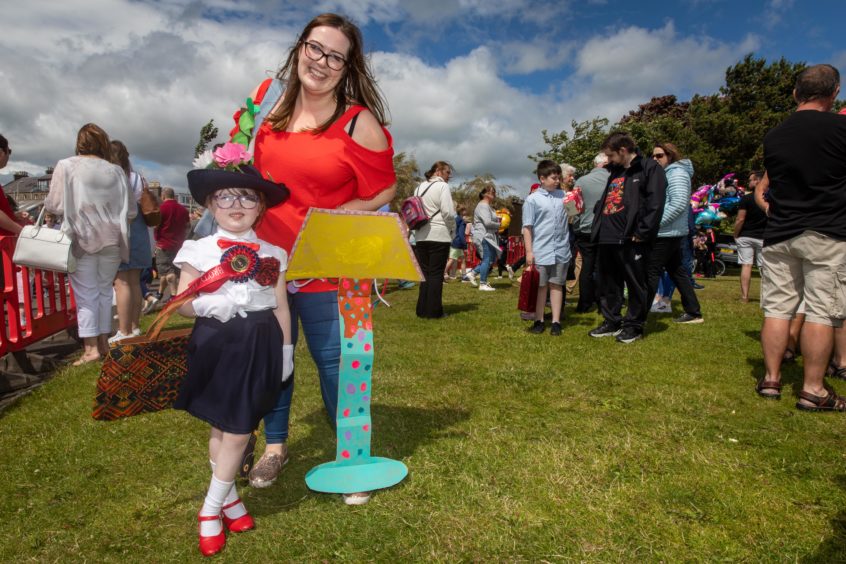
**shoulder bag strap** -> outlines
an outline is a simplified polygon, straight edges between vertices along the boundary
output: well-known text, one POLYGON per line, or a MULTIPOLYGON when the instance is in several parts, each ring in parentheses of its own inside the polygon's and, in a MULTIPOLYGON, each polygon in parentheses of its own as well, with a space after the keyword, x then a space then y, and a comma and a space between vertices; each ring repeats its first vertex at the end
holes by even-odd
MULTIPOLYGON (((422 199, 431 187, 436 181, 432 181, 434 182, 430 182, 430 183, 419 197, 422 199)), ((440 213, 440 209, 438 209, 435 213, 430 216, 429 217, 429 221, 430 220, 440 213)))
POLYGON ((257 134, 262 124, 267 117, 276 105, 284 93, 284 87, 279 79, 273 77, 269 86, 258 103, 259 105, 259 110, 255 117, 254 126, 251 135, 250 145, 248 149, 252 153, 254 152, 255 142, 257 134))

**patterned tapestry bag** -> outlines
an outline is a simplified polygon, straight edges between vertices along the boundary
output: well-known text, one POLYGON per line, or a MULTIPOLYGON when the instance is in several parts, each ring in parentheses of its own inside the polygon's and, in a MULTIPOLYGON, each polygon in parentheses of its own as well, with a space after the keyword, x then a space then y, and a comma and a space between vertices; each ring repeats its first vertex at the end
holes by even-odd
POLYGON ((119 341, 113 345, 104 360, 98 380, 94 407, 92 415, 94 419, 107 421, 170 408, 176 400, 182 382, 187 372, 187 347, 192 328, 162 330, 170 317, 183 304, 201 292, 212 293, 229 280, 241 281, 254 278, 259 280, 272 275, 273 268, 278 277, 278 262, 271 264, 276 259, 259 259, 256 252, 241 244, 230 248, 224 253, 220 263, 191 284, 184 292, 174 297, 160 313, 145 335, 119 341))

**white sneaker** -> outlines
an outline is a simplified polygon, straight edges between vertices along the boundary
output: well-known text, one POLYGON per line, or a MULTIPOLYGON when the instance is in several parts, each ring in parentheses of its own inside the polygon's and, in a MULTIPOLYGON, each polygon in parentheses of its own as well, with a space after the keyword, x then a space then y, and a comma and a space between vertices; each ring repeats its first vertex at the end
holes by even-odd
POLYGON ((109 338, 107 342, 110 344, 113 344, 124 339, 130 338, 130 335, 126 335, 122 333, 118 330, 115 335, 109 338))
POLYGON ((468 279, 472 286, 477 287, 479 284, 473 271, 471 271, 466 274, 466 276, 468 279))
POLYGON ((371 497, 369 492, 359 492, 361 493, 346 494, 342 494, 343 501, 347 505, 354 506, 363 505, 369 502, 371 497))
POLYGON ((512 265, 506 265, 506 269, 510 280, 514 281, 514 272, 512 267, 510 266, 512 265))
POLYGON ((483 283, 479 285, 479 290, 482 291, 495 291, 495 289, 488 284, 487 283, 483 283))
POLYGON ((156 296, 151 296, 144 300, 142 308, 142 314, 146 314, 153 310, 157 303, 158 305, 159 300, 156 296))

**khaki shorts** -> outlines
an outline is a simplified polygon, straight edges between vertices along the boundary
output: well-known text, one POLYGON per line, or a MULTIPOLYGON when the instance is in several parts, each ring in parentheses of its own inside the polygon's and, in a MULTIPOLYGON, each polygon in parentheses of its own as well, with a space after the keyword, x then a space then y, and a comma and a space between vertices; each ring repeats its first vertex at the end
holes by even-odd
POLYGON ((814 231, 805 231, 800 235, 774 245, 765 247, 763 251, 764 267, 762 271, 762 306, 766 318, 792 319, 797 312, 800 302, 804 296, 806 321, 840 328, 846 315, 846 242, 838 241, 814 231))
POLYGON ((449 253, 449 259, 460 260, 464 257, 465 251, 462 249, 451 247, 449 253))
POLYGON ((738 237, 736 241, 738 256, 738 264, 743 265, 751 265, 754 263, 760 269, 762 266, 762 256, 763 240, 750 237, 738 237))

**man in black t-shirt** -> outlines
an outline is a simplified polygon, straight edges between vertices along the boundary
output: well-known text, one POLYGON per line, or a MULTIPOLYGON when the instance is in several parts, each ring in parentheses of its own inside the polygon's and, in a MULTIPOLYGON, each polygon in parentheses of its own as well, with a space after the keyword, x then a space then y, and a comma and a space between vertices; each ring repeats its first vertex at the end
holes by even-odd
POLYGON ((827 410, 846 411, 846 400, 824 384, 824 377, 832 349, 834 327, 841 327, 846 316, 846 117, 830 113, 840 90, 840 73, 831 65, 815 65, 804 70, 797 79, 793 95, 798 104, 797 111, 766 135, 764 142, 764 161, 769 182, 768 220, 764 233, 762 304, 765 316, 761 336, 766 371, 756 388, 760 396, 780 398, 781 362, 786 348, 790 321, 803 297, 805 301, 805 322, 801 336, 801 347, 804 360, 804 382, 796 408, 814 411, 827 410))
POLYGON ((738 250, 738 262, 741 266, 740 284, 741 288, 741 298, 742 302, 748 302, 753 262, 760 269, 762 265, 762 254, 764 230, 766 226, 767 218, 763 211, 756 204, 754 198, 754 189, 763 177, 763 173, 754 171, 749 174, 748 183, 749 192, 740 199, 739 208, 734 227, 734 236, 738 250))
POLYGON ((647 296, 647 271, 648 257, 657 235, 663 211, 667 185, 664 169, 653 158, 645 158, 627 133, 617 132, 609 135, 604 141, 601 149, 608 158, 609 177, 604 191, 595 206, 590 242, 598 245, 597 263, 601 312, 605 320, 600 326, 590 331, 589 335, 597 338, 615 335, 618 342, 629 343, 642 338, 644 325, 651 303, 651 296, 647 296), (628 305, 625 317, 621 316, 624 283, 628 290, 628 305))

